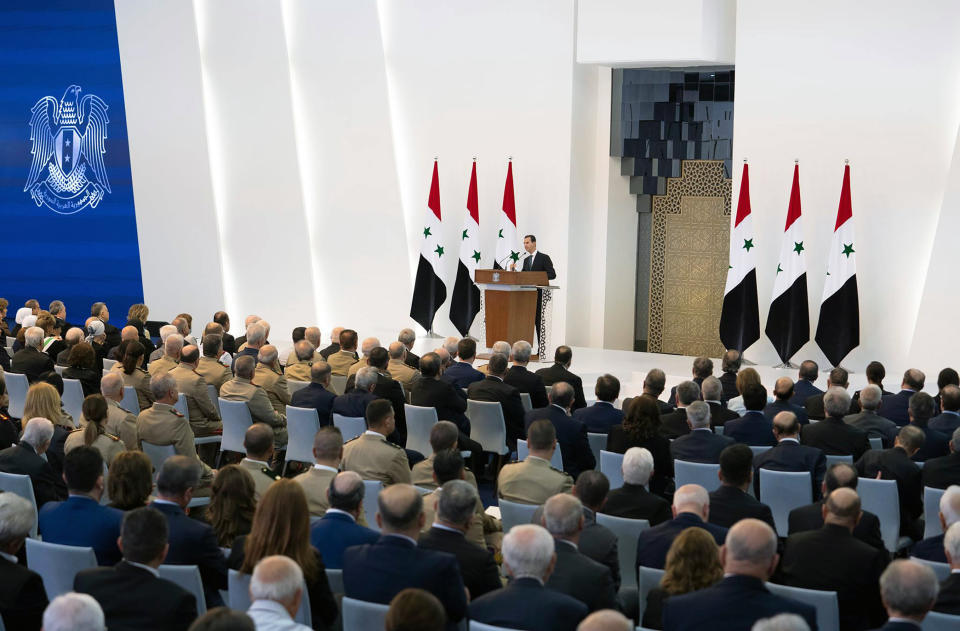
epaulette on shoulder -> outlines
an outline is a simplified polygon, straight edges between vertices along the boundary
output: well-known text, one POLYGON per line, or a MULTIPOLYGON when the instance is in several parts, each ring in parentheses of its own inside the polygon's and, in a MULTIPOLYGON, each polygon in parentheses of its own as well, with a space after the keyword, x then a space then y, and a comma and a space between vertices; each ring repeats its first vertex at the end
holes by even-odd
POLYGON ((108 437, 110 439, 116 442, 120 441, 120 438, 111 434, 107 433, 104 433, 104 435, 108 437))
POLYGON ((184 415, 180 413, 175 409, 170 409, 171 413, 180 418, 184 418, 184 415))
POLYGON ((362 434, 359 436, 357 436, 345 442, 344 444, 348 444, 358 440, 362 434))
POLYGON ((383 442, 387 443, 386 444, 396 449, 402 449, 404 448, 388 440, 383 442))
POLYGON ((550 467, 551 471, 559 473, 565 475, 569 475, 564 472, 564 471, 557 469, 552 466, 550 467))
POLYGON ((265 475, 275 480, 280 480, 281 476, 276 474, 276 472, 271 469, 267 467, 261 467, 261 472, 265 475))

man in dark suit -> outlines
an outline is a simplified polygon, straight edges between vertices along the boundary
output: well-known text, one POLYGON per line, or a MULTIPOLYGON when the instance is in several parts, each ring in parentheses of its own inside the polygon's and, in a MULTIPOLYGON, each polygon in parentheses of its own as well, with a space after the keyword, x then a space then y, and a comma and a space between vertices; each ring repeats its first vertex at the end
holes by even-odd
POLYGON ((738 442, 753 446, 768 445, 775 445, 772 424, 764 415, 763 410, 767 401, 766 389, 761 384, 750 384, 745 387, 742 395, 746 411, 741 418, 727 421, 724 426, 724 435, 738 442))
POLYGON ((27 500, 13 493, 0 493, 0 532, 4 538, 0 542, 0 574, 3 578, 0 582, 0 616, 6 628, 11 630, 40 631, 42 616, 48 602, 42 579, 39 574, 18 563, 17 555, 21 550, 30 531, 34 519, 33 508, 27 500))
MULTIPOLYGON (((713 361, 706 357, 698 357, 694 359, 692 367, 692 380, 697 386, 699 395, 699 389, 704 379, 711 376, 713 371, 713 361)), ((677 390, 679 386, 674 386, 671 390, 668 400, 668 403, 673 406, 678 406, 677 395, 677 390)))
POLYGON ((160 468, 156 483, 157 497, 150 506, 166 516, 169 533, 169 549, 164 563, 176 565, 198 565, 204 587, 207 606, 212 607, 223 605, 219 590, 227 589, 227 569, 226 560, 218 545, 216 535, 208 524, 189 517, 185 511, 200 480, 200 466, 198 462, 185 456, 174 456, 167 459, 160 468))
POLYGON ((581 378, 568 370, 572 362, 572 350, 569 346, 561 345, 555 350, 554 365, 536 371, 536 375, 540 376, 545 386, 551 386, 555 383, 560 382, 569 383, 573 388, 576 395, 571 410, 577 410, 587 407, 581 378))
POLYGON ((861 410, 857 413, 850 414, 844 417, 844 422, 868 433, 868 438, 879 437, 884 448, 892 447, 898 431, 896 424, 878 414, 877 411, 881 405, 882 391, 878 386, 870 384, 859 392, 860 396, 857 402, 861 410))
POLYGON ((824 405, 827 418, 814 424, 812 423, 804 427, 801 434, 802 444, 820 449, 827 455, 852 455, 854 460, 859 459, 870 447, 866 432, 845 423, 844 416, 849 412, 850 402, 850 397, 845 389, 837 387, 831 387, 824 396, 824 405))
POLYGON ((344 552, 343 575, 345 596, 368 602, 388 604, 398 592, 410 587, 424 589, 438 598, 445 609, 449 628, 453 628, 466 615, 467 599, 456 556, 451 554, 418 548, 416 542, 424 525, 423 501, 419 492, 411 485, 398 483, 384 488, 379 495, 377 521, 382 533, 375 543, 351 547, 344 552))
POLYGON ((416 339, 416 335, 413 329, 405 328, 400 331, 397 340, 403 343, 407 350, 404 360, 406 364, 415 369, 419 369, 419 365, 420 357, 413 353, 413 347, 416 339))
POLYGON ((948 445, 950 455, 935 458, 925 462, 922 472, 923 485, 935 488, 944 489, 954 484, 960 484, 960 429, 954 431, 951 440, 948 445))
POLYGON ((579 539, 579 551, 589 558, 607 567, 612 577, 615 591, 619 590, 621 581, 617 535, 596 521, 596 513, 601 511, 605 505, 609 491, 609 481, 604 474, 594 470, 583 471, 577 480, 571 493, 582 502, 584 523, 579 539))
MULTIPOLYGON (((849 463, 835 463, 827 471, 821 487, 821 499, 809 505, 796 508, 789 513, 788 520, 788 535, 822 528, 824 524, 823 515, 824 500, 830 493, 839 488, 847 488, 856 490, 858 479, 857 470, 849 463)), ((861 511, 861 517, 853 531, 853 536, 863 542, 879 550, 885 550, 885 545, 881 536, 879 520, 875 514, 867 511, 861 511)))
POLYGON ((339 344, 340 335, 343 331, 345 327, 335 327, 331 332, 330 339, 331 343, 326 347, 318 351, 325 361, 332 354, 339 352, 340 348, 340 342, 339 344))
POLYGON ((880 577, 880 595, 890 620, 877 631, 915 631, 921 627, 923 620, 936 602, 938 591, 938 581, 932 569, 916 561, 901 559, 892 562, 880 577))
POLYGON ((683 381, 674 388, 671 394, 671 402, 676 405, 676 409, 672 412, 661 416, 662 431, 667 437, 672 439, 689 434, 691 430, 687 422, 686 407, 700 399, 700 385, 693 381, 683 381))
POLYGON ((106 340, 103 345, 108 349, 120 344, 121 338, 120 330, 115 326, 108 323, 110 318, 108 309, 104 302, 95 302, 91 308, 91 317, 97 318, 103 323, 106 336, 106 340))
POLYGON ((791 412, 795 414, 800 424, 805 426, 809 422, 806 410, 801 406, 790 403, 794 392, 794 382, 788 377, 781 377, 776 380, 773 392, 775 401, 766 405, 764 409, 764 415, 772 422, 774 417, 781 412, 791 412))
POLYGON ((654 464, 652 454, 644 448, 632 447, 624 455, 622 469, 624 484, 620 488, 609 491, 606 502, 603 506, 601 512, 618 517, 647 520, 652 527, 672 519, 671 506, 666 500, 648 491, 646 487, 653 472, 654 464))
POLYGON ((925 374, 920 370, 911 368, 904 373, 900 391, 882 398, 882 416, 894 422, 899 426, 903 426, 909 422, 909 400, 916 393, 922 391, 925 381, 925 374))
MULTIPOLYGON (((529 234, 524 237, 523 245, 526 252, 523 259, 521 270, 526 272, 533 271, 539 271, 546 272, 548 280, 554 280, 557 276, 551 259, 548 255, 541 253, 537 250, 537 244, 535 235, 529 234)), ((541 321, 542 290, 537 290, 537 303, 535 317, 535 326, 538 334, 538 338, 542 340, 541 321)), ((511 263, 509 267, 511 270, 515 269, 515 263, 511 263)))
POLYGON ((946 386, 941 390, 940 395, 941 413, 928 421, 928 426, 932 429, 950 436, 956 429, 960 428, 960 387, 951 384, 946 386))
POLYGON ((730 527, 741 519, 750 518, 759 519, 776 529, 770 507, 757 500, 748 493, 753 475, 753 453, 747 445, 734 444, 724 449, 719 458, 721 487, 709 493, 710 506, 709 523, 726 528, 730 527))
POLYGON ((194 595, 172 582, 158 577, 156 570, 165 560, 168 550, 168 523, 162 514, 151 508, 142 507, 125 514, 120 543, 124 560, 115 566, 84 570, 77 574, 74 581, 74 591, 91 595, 101 605, 109 629, 157 629, 186 630, 197 616, 197 603, 194 595))
POLYGON ((64 502, 47 502, 39 513, 39 534, 45 542, 58 544, 93 548, 99 564, 103 566, 112 566, 122 558, 117 546, 123 514, 120 510, 101 505, 100 500, 104 490, 103 461, 99 451, 91 446, 79 446, 67 453, 64 460, 63 475, 69 491, 69 498, 64 502))
POLYGON ((960 486, 949 487, 940 498, 938 517, 941 529, 941 533, 918 542, 913 546, 909 556, 940 563, 949 563, 945 550, 945 534, 954 523, 960 523, 960 486))
POLYGON ((11 363, 11 372, 27 375, 28 383, 34 383, 40 380, 42 375, 54 370, 54 362, 42 349, 44 334, 43 328, 31 327, 26 330, 24 338, 25 346, 14 354, 11 363))
POLYGON ((923 528, 918 521, 923 512, 922 499, 922 480, 920 468, 911 459, 923 443, 923 432, 918 428, 907 425, 901 428, 893 448, 885 450, 869 450, 856 463, 857 472, 861 477, 876 478, 880 474, 881 479, 895 480, 897 484, 900 508, 900 534, 917 540, 921 539, 923 528))
POLYGON ((951 568, 951 575, 941 583, 937 600, 933 610, 942 613, 954 615, 960 615, 960 525, 955 524, 946 531, 944 542, 945 555, 951 568))
POLYGON ((914 460, 924 462, 929 459, 941 457, 949 453, 948 444, 950 437, 929 427, 928 422, 934 412, 934 398, 924 392, 918 392, 911 397, 908 403, 908 416, 910 420, 910 425, 918 428, 923 432, 925 439, 921 447, 913 457, 914 460))
POLYGON ((470 422, 464 414, 467 408, 466 397, 458 388, 440 378, 440 357, 435 353, 425 353, 420 361, 421 378, 414 383, 411 394, 411 403, 417 406, 432 407, 436 409, 438 420, 452 422, 459 428, 459 438, 458 443, 460 451, 471 451, 475 460, 474 467, 479 466, 482 453, 482 446, 470 438, 470 422))
MULTIPOLYGON (((815 420, 822 420, 826 417, 823 400, 825 393, 817 393, 807 398, 804 405, 808 418, 815 420)), ((837 366, 829 374, 827 385, 828 390, 835 387, 846 390, 849 386, 848 379, 848 374, 846 370, 837 366)), ((852 412, 853 408, 849 411, 852 412)))
POLYGON ((336 474, 327 491, 330 507, 321 519, 311 524, 310 537, 311 545, 320 552, 326 569, 342 569, 344 551, 351 546, 375 543, 379 537, 379 533, 357 523, 363 510, 363 500, 365 489, 362 478, 355 472, 347 471, 336 474))
POLYGON ((724 426, 727 421, 735 419, 739 417, 737 413, 726 408, 726 404, 723 398, 723 387, 720 380, 715 377, 707 377, 702 383, 700 387, 701 393, 701 399, 709 406, 711 419, 710 426, 713 428, 719 426, 724 426))
POLYGON ((311 381, 307 386, 300 389, 292 394, 290 405, 294 407, 317 409, 320 427, 332 424, 332 414, 334 402, 337 396, 328 389, 330 383, 331 371, 330 366, 324 361, 315 361, 311 366, 311 381))
POLYGON ((368 366, 358 370, 354 377, 352 390, 334 398, 331 408, 331 414, 339 414, 343 416, 358 418, 364 416, 369 402, 381 398, 373 393, 379 381, 379 372, 368 366))
POLYGON ((576 410, 573 415, 575 419, 584 423, 587 427, 588 432, 607 434, 614 425, 622 424, 623 418, 623 411, 614 407, 614 403, 620 395, 620 381, 611 374, 605 374, 598 377, 595 388, 596 401, 593 405, 576 410))
POLYGON ((736 350, 731 349, 726 351, 722 358, 722 362, 721 367, 722 373, 719 379, 722 386, 721 402, 725 402, 740 395, 736 385, 737 374, 742 364, 742 358, 740 352, 736 350))
MULTIPOLYGON (((673 440, 670 446, 671 453, 674 459, 690 462, 707 463, 715 464, 719 462, 720 454, 725 448, 734 443, 731 438, 715 434, 710 427, 710 410, 706 403, 699 401, 695 401, 683 410, 686 412, 686 422, 689 427, 689 433, 673 440)), ((682 388, 680 393, 681 399, 683 394, 682 388)))
POLYGON ((811 473, 813 497, 818 498, 826 467, 825 456, 820 449, 799 444, 800 423, 792 412, 781 412, 773 419, 773 434, 777 441, 776 447, 756 455, 754 459, 755 474, 754 479, 756 496, 759 496, 759 469, 768 469, 777 471, 798 472, 807 471, 811 473))
POLYGON ((212 321, 222 326, 222 350, 232 355, 236 350, 237 346, 235 337, 228 332, 230 328, 230 322, 229 315, 224 311, 217 311, 214 315, 212 321))
POLYGON ((532 408, 542 408, 548 405, 545 386, 542 380, 536 373, 530 372, 527 368, 532 350, 531 344, 521 340, 513 344, 511 355, 513 364, 504 377, 504 382, 516 388, 520 393, 528 393, 530 397, 532 408))
MULTIPOLYGON (((673 405, 660 399, 665 388, 666 378, 665 372, 657 367, 648 371, 644 379, 642 392, 641 396, 646 396, 656 401, 661 415, 667 414, 673 411, 673 405)), ((629 399, 624 401, 622 408, 625 413, 628 408, 629 399)))
POLYGON ((674 494, 672 510, 674 518, 657 526, 644 531, 639 535, 636 565, 658 569, 664 569, 667 553, 674 539, 684 530, 691 527, 698 527, 708 531, 714 538, 718 546, 723 546, 727 533, 727 528, 708 523, 710 507, 708 492, 699 485, 689 484, 680 487, 674 494))
POLYGON ((885 614, 877 588, 880 576, 889 562, 889 556, 885 550, 879 550, 855 538, 852 533, 860 518, 861 511, 860 500, 853 489, 841 488, 831 493, 823 506, 824 527, 791 535, 787 538, 776 581, 786 585, 802 588, 837 592, 841 629, 855 631, 862 631, 884 623, 885 614))
POLYGON ((813 606, 772 594, 766 588, 764 584, 774 572, 778 562, 776 534, 768 524, 753 518, 739 521, 728 533, 726 543, 720 550, 720 558, 724 571, 724 579, 711 587, 683 595, 672 596, 664 603, 663 618, 664 629, 675 631, 693 631, 703 629, 714 631, 741 631, 752 628, 756 621, 782 613, 792 613, 803 617, 810 629, 816 629, 816 611, 813 606))
POLYGON ((504 589, 496 590, 472 601, 470 605, 470 619, 485 624, 514 629, 526 629, 532 631, 575 631, 580 623, 588 614, 588 607, 576 598, 544 587, 557 564, 556 543, 547 531, 539 525, 523 524, 512 528, 504 537, 502 551, 504 569, 513 579, 504 589))
POLYGON ((473 366, 476 356, 476 341, 470 338, 462 338, 457 345, 457 360, 449 367, 443 371, 442 380, 460 390, 468 388, 471 383, 483 380, 484 375, 473 366))
MULTIPOLYGON (((388 371, 389 354, 386 348, 378 346, 370 350, 367 360, 369 366, 377 370, 378 376, 377 381, 372 391, 375 396, 390 401, 394 411, 396 429, 389 439, 396 444, 402 447, 406 445, 407 429, 406 425, 405 406, 406 400, 401 383, 392 378, 388 371)), ((349 376, 345 389, 348 394, 355 388, 359 371, 349 376)))
POLYGON ((798 374, 798 378, 794 386, 794 392, 789 402, 794 405, 803 407, 807 398, 816 394, 822 394, 824 391, 813 385, 818 377, 818 367, 817 363, 811 360, 806 360, 801 363, 798 374))
POLYGON ((504 355, 494 354, 487 365, 488 375, 484 380, 471 384, 468 388, 468 399, 500 403, 505 421, 508 447, 515 450, 517 439, 525 437, 524 412, 518 389, 504 382, 504 377, 508 360, 504 355))
POLYGON ((48 419, 36 418, 28 421, 25 426, 19 443, 0 451, 0 472, 29 476, 38 509, 48 502, 67 499, 67 490, 63 480, 57 477, 48 461, 42 457, 50 446, 54 433, 54 426, 48 419))
MULTIPOLYGON (((871 361, 867 366, 865 370, 865 376, 869 385, 876 385, 881 391, 881 396, 887 396, 893 394, 884 389, 882 382, 885 377, 885 369, 882 363, 877 361, 871 361)), ((852 398, 855 405, 858 401, 862 391, 856 391, 852 398)))
POLYGON ((564 382, 558 382, 552 387, 550 395, 550 405, 527 412, 524 421, 526 430, 535 421, 542 419, 550 420, 555 428, 563 462, 563 470, 575 479, 581 472, 594 469, 596 462, 587 437, 587 429, 585 425, 569 416, 569 411, 574 399, 574 392, 572 387, 564 382))

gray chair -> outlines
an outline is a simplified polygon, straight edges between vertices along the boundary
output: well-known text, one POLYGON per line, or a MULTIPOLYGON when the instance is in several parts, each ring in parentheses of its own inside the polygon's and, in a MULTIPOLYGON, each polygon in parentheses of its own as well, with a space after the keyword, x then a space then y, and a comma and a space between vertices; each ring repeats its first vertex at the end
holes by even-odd
POLYGON ((351 440, 363 434, 366 430, 366 420, 362 417, 347 417, 333 412, 332 417, 334 426, 340 429, 344 442, 351 440))
POLYGON ((386 616, 389 609, 388 605, 367 602, 345 597, 343 597, 341 613, 344 631, 382 631, 385 627, 386 616))
POLYGON ((9 403, 8 410, 11 417, 18 418, 22 418, 24 411, 24 405, 27 392, 29 388, 29 383, 26 375, 8 372, 3 374, 9 398, 9 403))
POLYGON ((869 437, 868 439, 870 444, 870 448, 874 450, 883 450, 882 438, 878 437, 869 437))
POLYGON ((607 527, 618 537, 618 551, 621 579, 621 588, 637 588, 635 565, 638 542, 638 538, 642 532, 650 527, 649 521, 641 519, 632 519, 597 513, 596 518, 597 524, 607 527))
MULTIPOLYGON (((64 366, 57 364, 54 368, 56 374, 62 376, 65 366, 64 366)), ((104 376, 109 373, 109 370, 105 368, 103 371, 104 376)))
POLYGON ((28 475, 15 474, 0 472, 0 491, 13 493, 22 497, 30 503, 33 509, 33 524, 30 531, 30 538, 37 538, 37 519, 38 511, 35 496, 30 478, 28 475))
POLYGON ((82 414, 82 406, 84 398, 81 382, 77 379, 63 378, 64 391, 61 400, 63 408, 73 419, 74 425, 78 426, 80 417, 82 414))
POLYGON ((141 448, 151 461, 154 471, 154 479, 155 481, 163 463, 167 459, 177 454, 173 445, 157 445, 145 441, 141 441, 141 448))
POLYGON ((245 454, 244 440, 246 431, 253 423, 249 409, 245 401, 235 401, 219 398, 223 428, 220 457, 222 458, 224 452, 228 451, 245 454))
POLYGON ((364 480, 364 492, 363 505, 368 527, 374 530, 380 530, 376 520, 376 515, 378 511, 378 496, 383 487, 383 483, 378 480, 364 480))
POLYGON ((840 463, 853 464, 853 455, 825 455, 826 464, 826 468, 829 469, 832 465, 840 463))
POLYGON ((881 535, 888 551, 894 553, 907 544, 909 540, 904 537, 903 546, 899 537, 900 519, 899 498, 896 480, 879 480, 861 477, 858 482, 857 491, 861 500, 862 510, 872 512, 877 515, 880 522, 881 535))
POLYGON ((812 605, 817 611, 817 627, 819 631, 840 631, 837 592, 816 590, 780 585, 767 582, 766 586, 769 591, 780 596, 812 605))
POLYGON ((938 581, 941 582, 950 577, 951 573, 951 568, 948 563, 936 562, 914 557, 909 557, 914 561, 926 565, 931 568, 936 576, 938 581))
POLYGON ((207 387, 209 397, 218 414, 222 414, 221 413, 219 398, 219 394, 215 386, 211 384, 208 384, 207 387))
POLYGON ((499 456, 508 455, 510 451, 506 444, 506 434, 505 421, 501 405, 497 402, 486 402, 467 399, 467 416, 471 422, 471 439, 480 444, 484 452, 494 453, 499 456))
POLYGON ((288 441, 282 473, 285 473, 288 464, 292 461, 308 463, 314 463, 313 446, 314 439, 320 428, 318 413, 315 408, 303 408, 287 405, 286 410, 288 441))
POLYGON ((588 440, 590 448, 594 456, 596 464, 596 469, 599 470, 600 456, 600 452, 605 449, 608 439, 608 434, 588 432, 588 440))
MULTIPOLYGON (((550 465, 557 470, 563 471, 563 464, 561 451, 558 444, 550 458, 550 465)), ((527 441, 523 439, 518 439, 517 444, 517 461, 524 461, 529 454, 529 449, 527 441)))
POLYGON ((103 368, 106 370, 111 370, 118 362, 117 360, 113 360, 105 358, 102 360, 103 364, 103 368))
POLYGON ((125 410, 136 416, 140 413, 139 400, 134 386, 124 386, 123 391, 123 398, 119 405, 125 410))
POLYGON ((306 381, 300 381, 289 379, 288 378, 287 383, 289 393, 291 396, 295 393, 309 385, 310 382, 306 381))
POLYGON ((622 471, 622 466, 624 455, 618 453, 601 450, 599 462, 600 463, 599 470, 608 478, 611 490, 622 487, 624 483, 622 471))
POLYGON ((924 620, 921 627, 923 631, 957 631, 960 627, 960 616, 953 615, 930 611, 927 615, 924 620))
POLYGON ((764 453, 772 448, 772 446, 766 445, 760 445, 758 446, 750 446, 750 448, 753 452, 754 456, 764 453))
POLYGON ((930 487, 924 487, 923 497, 925 525, 924 538, 934 537, 943 533, 942 527, 939 518, 939 502, 945 491, 944 489, 938 489, 930 487))
POLYGON ((719 464, 689 462, 681 460, 674 460, 674 475, 677 488, 686 484, 696 484, 703 487, 710 493, 720 487, 721 483, 719 479, 718 474, 720 468, 719 464))
POLYGON ((642 620, 646 607, 647 597, 650 591, 659 586, 660 581, 665 573, 665 570, 641 566, 637 568, 638 578, 638 596, 639 608, 638 619, 642 620))
POLYGON ((530 524, 534 514, 540 506, 509 501, 501 498, 498 502, 500 510, 503 532, 506 533, 515 525, 530 524))
POLYGON ((724 426, 720 425, 714 427, 714 433, 721 436, 724 435, 724 426))
POLYGON ((333 594, 344 594, 343 573, 343 569, 326 569, 325 571, 330 589, 333 594))
POLYGON ((770 507, 779 537, 787 537, 788 531, 788 514, 795 508, 812 504, 812 488, 811 475, 809 471, 799 472, 791 472, 777 471, 761 468, 759 472, 760 478, 760 501, 770 507))
POLYGON ((425 454, 433 453, 429 440, 431 430, 438 422, 437 410, 432 407, 415 406, 407 403, 404 407, 407 426, 407 441, 406 448, 425 454))
POLYGON ((532 410, 532 401, 529 393, 523 392, 519 393, 522 405, 525 412, 528 412, 532 410))
POLYGON ((158 567, 159 577, 168 580, 178 585, 187 591, 193 594, 196 599, 197 610, 198 616, 202 616, 207 611, 203 585, 198 567, 195 565, 169 565, 163 564, 158 567))
POLYGON ((331 381, 330 385, 338 396, 344 394, 348 377, 344 375, 340 375, 332 374, 331 377, 331 381))
POLYGON ((172 407, 189 421, 189 410, 187 401, 185 393, 179 393, 177 403, 172 407))
MULTIPOLYGON (((230 609, 242 611, 246 611, 251 605, 249 590, 251 576, 230 568, 228 572, 228 592, 227 605, 230 609)), ((301 605, 294 617, 294 621, 307 626, 312 626, 312 616, 306 583, 302 587, 304 597, 301 600, 301 605)), ((346 625, 343 630, 348 631, 346 625)))
POLYGON ((97 567, 97 560, 92 547, 84 547, 70 546, 44 542, 31 538, 26 540, 26 552, 28 568, 38 573, 42 578, 47 597, 51 601, 58 596, 73 590, 74 579, 77 573, 83 570, 97 567))

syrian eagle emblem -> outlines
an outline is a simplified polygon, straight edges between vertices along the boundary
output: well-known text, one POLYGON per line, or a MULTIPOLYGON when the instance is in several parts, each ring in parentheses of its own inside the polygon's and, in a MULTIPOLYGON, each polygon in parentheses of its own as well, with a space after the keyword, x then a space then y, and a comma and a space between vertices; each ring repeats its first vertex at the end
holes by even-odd
POLYGON ((106 129, 109 122, 106 103, 98 96, 91 94, 80 97, 81 86, 69 85, 60 101, 51 96, 44 96, 32 107, 30 120, 32 161, 24 192, 29 192, 37 207, 44 206, 60 214, 73 214, 87 207, 95 208, 106 194, 111 192, 104 163, 106 129))

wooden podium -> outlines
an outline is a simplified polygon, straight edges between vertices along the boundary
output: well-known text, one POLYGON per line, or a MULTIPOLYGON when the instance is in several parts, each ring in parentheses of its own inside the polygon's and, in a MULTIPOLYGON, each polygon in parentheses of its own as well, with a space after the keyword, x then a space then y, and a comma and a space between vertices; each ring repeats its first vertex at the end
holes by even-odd
POLYGON ((522 272, 491 269, 476 269, 475 274, 475 281, 479 287, 483 288, 486 316, 486 342, 489 346, 495 341, 503 340, 512 344, 521 339, 532 343, 534 339, 538 296, 538 287, 549 286, 546 271, 522 272))

